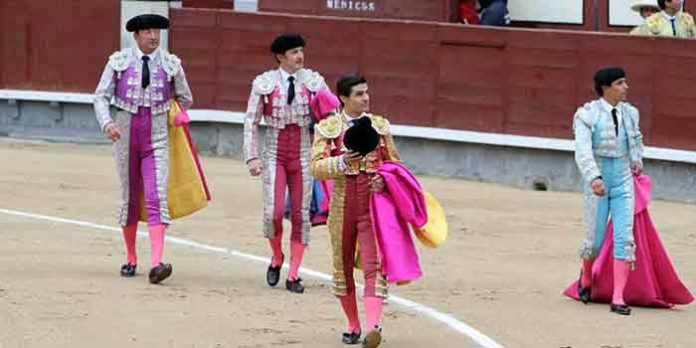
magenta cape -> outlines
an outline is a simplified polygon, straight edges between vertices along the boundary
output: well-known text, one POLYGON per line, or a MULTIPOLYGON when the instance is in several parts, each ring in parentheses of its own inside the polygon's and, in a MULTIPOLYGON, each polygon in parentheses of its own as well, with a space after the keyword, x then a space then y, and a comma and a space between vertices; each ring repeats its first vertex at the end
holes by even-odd
MULTIPOLYGON (((626 304, 640 306, 668 308, 676 304, 690 304, 694 299, 692 294, 679 278, 661 241, 658 233, 652 222, 647 208, 651 198, 651 184, 650 177, 642 175, 634 178, 635 198, 634 234, 636 248, 636 258, 634 269, 630 272, 625 290, 624 297, 626 304)), ((613 228, 609 222, 605 241, 593 266, 592 301, 609 303, 612 299, 613 287, 613 240, 612 236, 613 228)), ((567 296, 577 300, 577 280, 563 292, 567 296)))
POLYGON ((402 163, 387 161, 378 168, 378 174, 384 178, 386 189, 382 192, 372 194, 370 202, 370 210, 373 226, 377 238, 381 257, 382 271, 389 283, 406 282, 420 278, 422 274, 416 249, 409 227, 422 227, 427 221, 426 203, 421 186, 414 176, 402 163))

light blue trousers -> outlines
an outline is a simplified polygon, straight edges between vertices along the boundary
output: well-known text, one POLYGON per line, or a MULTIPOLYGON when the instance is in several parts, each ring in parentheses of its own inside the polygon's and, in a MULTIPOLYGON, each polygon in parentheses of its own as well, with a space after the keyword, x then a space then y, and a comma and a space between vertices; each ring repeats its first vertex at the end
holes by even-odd
POLYGON ((614 231, 613 236, 614 248, 613 253, 615 259, 630 261, 634 261, 635 247, 633 236, 634 208, 634 187, 632 174, 630 168, 630 161, 627 157, 619 158, 597 157, 597 161, 604 183, 606 192, 604 196, 597 196, 592 192, 591 183, 585 183, 584 194, 584 209, 585 237, 580 253, 582 258, 595 258, 598 254, 606 236, 607 222, 610 215, 614 231))

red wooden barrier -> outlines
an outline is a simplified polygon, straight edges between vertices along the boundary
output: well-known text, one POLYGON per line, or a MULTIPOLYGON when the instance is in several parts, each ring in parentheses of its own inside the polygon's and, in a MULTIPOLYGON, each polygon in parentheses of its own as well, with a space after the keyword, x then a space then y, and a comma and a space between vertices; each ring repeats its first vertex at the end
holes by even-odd
POLYGON ((696 150, 696 112, 696 95, 689 93, 696 74, 696 45, 694 41, 581 32, 470 27, 450 24, 269 14, 253 14, 219 11, 185 9, 172 11, 172 47, 185 61, 189 77, 197 97, 197 107, 244 111, 252 78, 259 72, 277 66, 269 52, 269 44, 277 33, 288 31, 303 33, 307 37, 306 65, 323 73, 332 88, 340 75, 350 72, 360 72, 370 80, 374 112, 386 114, 394 123, 548 137, 572 138, 572 115, 579 105, 593 98, 592 75, 601 66, 622 65, 629 73, 630 101, 640 107, 646 142, 652 145, 696 150))
POLYGON ((90 2, 88 6, 80 2, 14 0, 12 1, 0 1, 0 62, 0 86, 7 88, 71 91, 93 91, 109 55, 119 48, 119 34, 120 0, 103 0, 90 2))
POLYGON ((234 9, 234 0, 183 0, 182 3, 183 7, 198 8, 209 8, 230 9, 234 9))
MULTIPOLYGON (((696 41, 665 38, 643 38, 624 35, 581 32, 470 27, 452 24, 344 18, 328 18, 290 15, 237 13, 233 11, 185 8, 171 11, 170 46, 182 58, 195 95, 196 107, 244 111, 252 79, 258 72, 277 66, 269 52, 269 43, 277 33, 288 31, 302 32, 308 39, 306 65, 323 73, 332 88, 340 75, 350 72, 364 73, 372 85, 373 111, 387 115, 394 123, 537 136, 571 138, 571 119, 575 108, 593 97, 591 76, 599 66, 622 65, 629 72, 630 100, 641 109, 641 125, 649 145, 696 150, 696 96, 691 92, 696 76, 696 41)), ((0 88, 92 92, 109 54, 119 48, 119 8, 118 0, 90 2, 90 6, 67 5, 53 1, 14 0, 0 3, 0 88)))

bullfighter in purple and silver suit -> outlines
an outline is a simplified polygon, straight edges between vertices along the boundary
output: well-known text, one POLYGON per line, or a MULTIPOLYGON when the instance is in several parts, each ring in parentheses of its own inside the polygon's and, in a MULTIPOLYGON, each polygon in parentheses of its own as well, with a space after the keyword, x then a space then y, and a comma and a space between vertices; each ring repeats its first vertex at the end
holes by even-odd
POLYGON ((148 280, 155 285, 170 276, 172 272, 171 264, 162 262, 165 232, 170 222, 167 200, 167 187, 169 171, 168 112, 171 100, 176 99, 185 109, 192 105, 192 95, 179 58, 159 48, 160 30, 169 28, 169 22, 165 17, 149 14, 134 17, 127 22, 126 29, 134 34, 136 46, 115 53, 110 56, 95 93, 94 107, 97 119, 103 132, 114 142, 115 156, 121 187, 121 202, 118 212, 119 223, 122 227, 127 251, 127 261, 121 268, 121 275, 125 277, 135 276, 137 261, 135 244, 141 197, 143 197, 147 215, 147 222, 151 246, 151 268, 148 280), (115 119, 110 114, 110 103, 117 108, 115 119))

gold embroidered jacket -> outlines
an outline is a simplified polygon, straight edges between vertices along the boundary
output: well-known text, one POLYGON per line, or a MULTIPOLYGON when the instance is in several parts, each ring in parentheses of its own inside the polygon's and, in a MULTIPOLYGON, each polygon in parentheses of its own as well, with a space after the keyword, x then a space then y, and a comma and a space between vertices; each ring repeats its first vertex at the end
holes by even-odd
MULTIPOLYGON (((370 117, 373 127, 380 136, 380 141, 377 149, 366 155, 361 163, 351 166, 345 165, 343 154, 347 151, 343 144, 343 139, 345 132, 349 127, 348 122, 340 115, 333 115, 323 120, 315 126, 315 136, 312 151, 311 168, 314 178, 320 180, 333 180, 333 190, 330 201, 328 224, 332 248, 333 264, 333 291, 337 296, 346 295, 346 283, 343 265, 343 223, 345 200, 345 180, 347 176, 357 175, 361 172, 368 173, 375 173, 382 161, 400 161, 390 130, 389 122, 381 116, 368 114, 362 117, 370 117)), ((386 297, 387 288, 383 277, 378 277, 377 291, 379 296, 386 297)))

